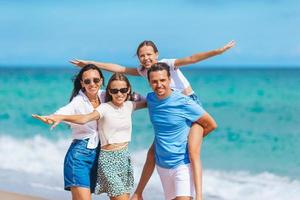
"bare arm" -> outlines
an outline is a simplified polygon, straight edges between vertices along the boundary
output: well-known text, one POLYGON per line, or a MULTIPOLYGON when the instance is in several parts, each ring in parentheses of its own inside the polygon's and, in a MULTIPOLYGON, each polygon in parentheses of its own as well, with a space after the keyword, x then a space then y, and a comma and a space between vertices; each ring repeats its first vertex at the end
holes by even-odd
POLYGON ((93 111, 92 113, 81 115, 53 115, 45 116, 33 115, 31 116, 47 124, 52 124, 51 129, 55 128, 60 122, 65 121, 78 124, 84 124, 90 121, 95 120, 100 118, 100 114, 96 111, 93 111))
POLYGON ((214 56, 219 55, 233 47, 235 44, 235 42, 234 41, 230 41, 230 42, 223 46, 223 47, 213 50, 205 52, 200 52, 184 58, 176 59, 175 62, 175 66, 178 67, 184 66, 187 65, 196 63, 214 56))
POLYGON ((146 100, 143 99, 143 100, 135 102, 136 106, 135 104, 135 110, 142 109, 147 107, 147 103, 146 100))
POLYGON ((88 64, 93 64, 99 68, 105 70, 112 72, 116 72, 123 73, 136 76, 140 76, 136 68, 130 68, 126 67, 116 64, 111 63, 107 63, 92 61, 84 60, 74 59, 69 62, 77 66, 82 67, 83 67, 88 64))
POLYGON ((204 137, 217 128, 217 125, 215 121, 209 113, 205 113, 202 117, 197 120, 196 123, 197 123, 202 126, 203 130, 203 137, 204 137))
POLYGON ((100 117, 100 115, 98 111, 93 111, 93 112, 88 114, 74 115, 52 115, 57 117, 63 121, 65 121, 78 124, 84 124, 90 121, 99 119, 100 117))

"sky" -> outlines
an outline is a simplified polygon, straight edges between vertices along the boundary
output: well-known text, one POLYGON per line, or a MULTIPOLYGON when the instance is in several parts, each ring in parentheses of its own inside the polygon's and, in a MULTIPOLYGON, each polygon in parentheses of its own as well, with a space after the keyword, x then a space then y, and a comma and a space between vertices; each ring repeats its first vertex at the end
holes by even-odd
POLYGON ((115 63, 132 66, 136 66, 138 62, 135 52, 138 44, 144 40, 153 40, 158 47, 160 58, 180 58, 199 52, 207 51, 221 47, 231 40, 236 40, 236 46, 228 52, 195 65, 203 67, 300 67, 300 0, 294 0, 210 0, 177 0, 167 1, 153 0, 149 1, 127 0, 103 1, 105 0, 68 1, 64 0, 38 1, 29 0, 25 1, 7 0, 0 0, 0 67, 24 66, 29 67, 67 67, 71 66, 68 61, 75 58, 115 63))

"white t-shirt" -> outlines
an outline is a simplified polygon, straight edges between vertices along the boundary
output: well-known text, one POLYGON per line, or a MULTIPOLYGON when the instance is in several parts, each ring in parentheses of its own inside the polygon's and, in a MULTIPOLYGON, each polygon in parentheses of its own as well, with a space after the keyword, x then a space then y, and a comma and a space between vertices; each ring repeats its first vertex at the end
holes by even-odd
MULTIPOLYGON (((170 70, 171 82, 170 86, 172 89, 179 90, 180 92, 184 92, 182 91, 190 86, 190 84, 183 74, 179 69, 175 67, 175 60, 177 59, 163 59, 157 62, 162 62, 167 64, 170 66, 170 70)), ((137 69, 137 70, 139 74, 147 79, 147 71, 146 69, 142 70, 143 69, 140 65, 137 69)))
POLYGON ((100 106, 96 108, 100 115, 100 119, 98 120, 99 126, 98 126, 101 143, 101 147, 108 144, 128 142, 131 141, 132 123, 131 115, 134 110, 136 106, 135 102, 131 101, 125 101, 122 107, 118 107, 111 102, 101 104, 100 106))
MULTIPOLYGON (((96 148, 99 142, 98 130, 97 121, 95 120, 82 125, 66 122, 67 123, 71 126, 72 132, 72 138, 75 139, 89 139, 88 143, 87 148, 92 149, 96 148)), ((93 112, 94 108, 90 102, 87 96, 80 90, 77 96, 74 97, 70 103, 56 111, 54 114, 69 115, 83 114, 87 114, 93 112)), ((101 102, 105 102, 105 91, 99 89, 98 96, 101 102)))

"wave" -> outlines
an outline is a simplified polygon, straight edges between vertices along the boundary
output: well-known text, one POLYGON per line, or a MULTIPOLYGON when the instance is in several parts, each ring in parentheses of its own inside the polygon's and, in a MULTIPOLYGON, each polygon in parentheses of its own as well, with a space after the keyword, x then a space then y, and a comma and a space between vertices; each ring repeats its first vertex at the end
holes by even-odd
MULTIPOLYGON (((31 139, 19 140, 6 136, 0 136, 0 175, 1 179, 0 188, 16 192, 20 192, 43 197, 49 199, 63 199, 67 198, 69 194, 63 190, 63 175, 62 173, 64 156, 71 141, 64 138, 58 141, 51 141, 38 135, 31 139), (24 182, 27 183, 24 187, 24 182)), ((244 171, 231 171, 204 169, 203 176, 203 190, 205 199, 210 200, 254 200, 258 199, 263 200, 270 200, 268 199, 279 200, 285 199, 294 200, 299 199, 300 193, 300 180, 280 176, 266 172, 255 174, 244 171)), ((159 178, 155 171, 154 174, 149 182, 144 193, 144 199, 163 199, 163 193, 159 178)), ((147 150, 132 152, 136 185, 139 179, 146 156, 147 150)), ((105 197, 103 194, 100 198, 105 197)))
POLYGON ((60 140, 57 142, 52 142, 40 136, 36 136, 30 139, 17 139, 6 136, 0 136, 0 157, 1 169, 12 170, 20 171, 35 174, 57 174, 61 169, 63 162, 64 155, 67 150, 69 143, 71 143, 66 140, 60 140))

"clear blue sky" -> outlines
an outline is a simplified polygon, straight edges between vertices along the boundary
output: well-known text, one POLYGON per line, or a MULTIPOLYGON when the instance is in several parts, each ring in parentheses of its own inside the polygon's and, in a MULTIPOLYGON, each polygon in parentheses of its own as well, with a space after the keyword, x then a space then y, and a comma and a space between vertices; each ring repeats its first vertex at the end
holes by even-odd
POLYGON ((48 66, 61 67, 70 66, 67 61, 73 58, 91 59, 124 64, 136 65, 138 60, 134 56, 137 45, 145 39, 154 41, 158 46, 161 57, 174 58, 183 57, 201 51, 205 51, 219 47, 233 39, 237 42, 237 46, 230 51, 220 56, 208 60, 199 64, 199 66, 229 66, 242 67, 246 66, 279 67, 300 66, 300 0, 254 0, 250 1, 240 0, 212 0, 202 1, 198 0, 146 1, 133 1, 123 0, 109 1, 93 0, 81 1, 77 0, 69 1, 60 0, 46 1, 30 1, 2 0, 0 4, 0 66, 48 66))

